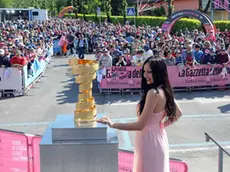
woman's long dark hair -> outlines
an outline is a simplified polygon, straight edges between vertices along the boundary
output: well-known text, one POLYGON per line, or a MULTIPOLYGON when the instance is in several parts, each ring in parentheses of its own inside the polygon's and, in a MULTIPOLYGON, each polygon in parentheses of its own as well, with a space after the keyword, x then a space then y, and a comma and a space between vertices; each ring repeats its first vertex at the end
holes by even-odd
POLYGON ((145 61, 142 67, 142 77, 141 86, 143 93, 142 98, 140 102, 140 108, 139 110, 140 114, 141 114, 144 108, 147 92, 151 89, 156 89, 158 92, 158 88, 162 88, 163 89, 165 94, 166 100, 165 110, 167 114, 167 117, 171 120, 173 120, 176 115, 176 104, 175 104, 173 92, 168 78, 168 74, 166 65, 163 59, 158 57, 156 58, 152 56, 145 61), (144 76, 144 67, 148 62, 150 67, 151 68, 153 81, 153 84, 147 84, 147 82, 144 76))

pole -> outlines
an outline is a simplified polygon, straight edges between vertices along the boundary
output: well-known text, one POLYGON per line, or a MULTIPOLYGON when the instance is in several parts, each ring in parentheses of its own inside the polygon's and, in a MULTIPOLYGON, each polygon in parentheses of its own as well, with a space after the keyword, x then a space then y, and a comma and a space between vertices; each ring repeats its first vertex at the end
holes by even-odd
POLYGON ((223 151, 220 147, 219 149, 219 153, 218 160, 218 172, 223 172, 223 151))
POLYGON ((101 15, 99 13, 99 30, 101 34, 101 15))
POLYGON ((214 1, 213 3, 212 1, 213 5, 211 5, 211 17, 210 15, 212 22, 214 19, 214 1))
POLYGON ((134 15, 134 24, 137 28, 136 23, 136 15, 134 15))

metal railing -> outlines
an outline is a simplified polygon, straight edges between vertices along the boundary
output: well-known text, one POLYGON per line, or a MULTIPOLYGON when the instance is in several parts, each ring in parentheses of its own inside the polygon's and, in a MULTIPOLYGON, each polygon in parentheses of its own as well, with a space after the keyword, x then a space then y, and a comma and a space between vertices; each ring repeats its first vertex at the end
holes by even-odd
POLYGON ((209 142, 210 140, 215 143, 218 147, 219 150, 218 155, 218 172, 223 172, 223 153, 224 153, 230 157, 230 153, 225 150, 221 145, 217 143, 218 142, 214 140, 209 134, 205 133, 206 138, 206 142, 209 142))

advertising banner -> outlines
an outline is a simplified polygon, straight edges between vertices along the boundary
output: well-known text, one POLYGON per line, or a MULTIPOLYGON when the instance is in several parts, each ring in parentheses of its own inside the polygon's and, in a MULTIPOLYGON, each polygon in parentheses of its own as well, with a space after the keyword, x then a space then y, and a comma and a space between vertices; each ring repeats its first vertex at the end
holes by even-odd
MULTIPOLYGON (((23 133, 4 130, 0 130, 0 172, 40 172, 40 153, 39 144, 41 140, 40 136, 27 135, 23 133)), ((118 172, 132 172, 133 165, 134 153, 122 150, 118 150, 118 172)), ((187 172, 188 168, 186 163, 179 160, 170 159, 170 172, 187 172)))
POLYGON ((13 132, 9 132, 4 130, 0 130, 0 171, 3 172, 29 172, 29 165, 28 152, 29 154, 28 147, 28 140, 26 136, 20 133, 13 132))
POLYGON ((141 68, 139 67, 120 67, 114 66, 112 67, 106 68, 104 77, 102 78, 100 87, 103 89, 104 88, 112 88, 110 89, 119 88, 121 89, 126 88, 140 88, 141 76, 141 68))
POLYGON ((23 87, 22 79, 22 75, 20 70, 16 68, 0 68, 0 90, 15 90, 22 91, 23 87))
MULTIPOLYGON (((215 86, 213 85, 221 86, 225 85, 230 84, 230 70, 229 66, 224 69, 222 65, 197 65, 193 67, 168 66, 167 65, 168 74, 171 86, 174 88, 183 87, 189 87, 210 86, 215 86)), ((121 88, 119 89, 137 88, 141 88, 141 78, 142 72, 140 67, 120 67, 114 66, 112 67, 106 68, 104 75, 100 83, 100 87, 103 89, 114 89, 121 88)))

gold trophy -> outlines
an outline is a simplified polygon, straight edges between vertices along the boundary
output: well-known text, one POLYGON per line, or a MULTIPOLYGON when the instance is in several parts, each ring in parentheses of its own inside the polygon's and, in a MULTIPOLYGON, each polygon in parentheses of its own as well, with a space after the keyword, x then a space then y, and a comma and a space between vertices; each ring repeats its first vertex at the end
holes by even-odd
POLYGON ((72 58, 70 59, 69 60, 69 64, 72 69, 72 73, 77 76, 75 76, 75 82, 79 84, 79 89, 78 102, 76 102, 76 108, 74 117, 75 123, 79 124, 84 123, 88 123, 97 121, 96 120, 96 109, 94 97, 92 95, 92 86, 93 88, 92 82, 96 77, 96 72, 99 68, 98 62, 94 60, 87 60, 72 58))

